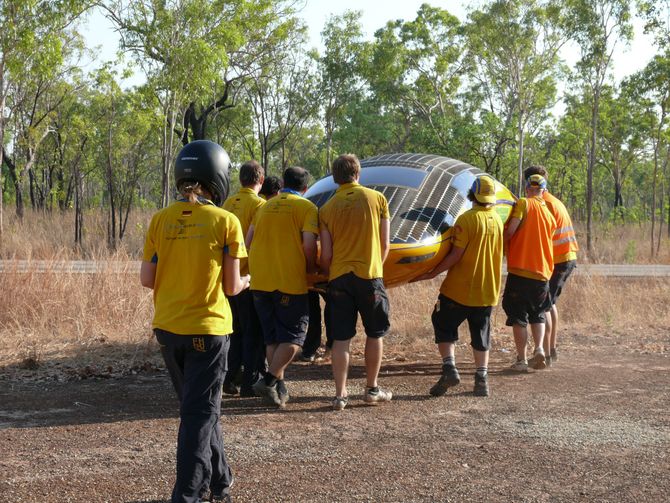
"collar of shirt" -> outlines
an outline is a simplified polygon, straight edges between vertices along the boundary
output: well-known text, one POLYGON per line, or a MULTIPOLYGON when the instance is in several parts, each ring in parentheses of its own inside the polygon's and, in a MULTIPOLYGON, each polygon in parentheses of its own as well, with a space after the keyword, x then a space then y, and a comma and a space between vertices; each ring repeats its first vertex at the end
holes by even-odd
MULTIPOLYGON (((198 203, 211 205, 216 206, 213 202, 201 196, 197 196, 198 203)), ((181 198, 176 201, 180 202, 189 203, 188 199, 185 198, 181 198)))
POLYGON ((301 197, 303 197, 301 193, 293 189, 285 188, 281 189, 279 192, 292 194, 301 197))
POLYGON ((357 186, 361 185, 357 182, 351 182, 347 183, 341 184, 337 190, 338 192, 342 190, 346 190, 356 186, 357 186))
POLYGON ((257 195, 256 192, 252 189, 248 187, 242 187, 239 191, 239 193, 245 193, 257 195))

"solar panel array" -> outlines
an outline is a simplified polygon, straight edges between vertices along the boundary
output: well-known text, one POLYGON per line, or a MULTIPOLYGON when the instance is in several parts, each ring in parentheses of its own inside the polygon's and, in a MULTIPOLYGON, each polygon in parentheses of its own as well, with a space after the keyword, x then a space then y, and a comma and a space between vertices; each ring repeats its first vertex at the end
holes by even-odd
POLYGON ((391 154, 366 159, 361 163, 363 168, 375 166, 398 166, 417 169, 427 172, 427 176, 418 190, 409 188, 376 186, 371 188, 381 191, 388 198, 391 217, 391 242, 416 242, 440 233, 443 229, 443 224, 448 217, 456 218, 466 203, 465 195, 451 185, 453 178, 461 173, 470 172, 474 175, 481 171, 468 164, 457 160, 435 155, 409 154, 391 154))
MULTIPOLYGON (((370 185, 369 187, 384 194, 388 201, 391 220, 391 242, 397 243, 416 242, 440 234, 444 229, 445 222, 450 225, 460 213, 466 203, 466 195, 451 185, 454 177, 463 173, 471 172, 473 176, 482 171, 464 162, 442 156, 419 154, 388 154, 365 159, 361 163, 363 169, 376 166, 412 168, 428 173, 418 189, 393 185, 370 185)), ((310 200, 320 207, 333 195, 334 191, 327 191, 311 196, 310 200)))

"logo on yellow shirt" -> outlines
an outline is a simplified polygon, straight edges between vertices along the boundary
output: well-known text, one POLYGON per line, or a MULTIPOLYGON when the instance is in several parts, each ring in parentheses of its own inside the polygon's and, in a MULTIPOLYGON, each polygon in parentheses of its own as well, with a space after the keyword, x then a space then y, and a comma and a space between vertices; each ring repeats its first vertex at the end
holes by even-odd
POLYGON ((205 341, 203 337, 195 337, 197 338, 193 338, 193 347, 195 351, 202 352, 206 352, 205 341))

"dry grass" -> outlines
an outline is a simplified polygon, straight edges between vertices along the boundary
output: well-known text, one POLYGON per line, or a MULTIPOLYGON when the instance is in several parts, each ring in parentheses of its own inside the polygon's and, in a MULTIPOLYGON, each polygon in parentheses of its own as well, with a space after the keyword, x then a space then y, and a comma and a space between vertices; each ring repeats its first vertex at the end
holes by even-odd
MULTIPOLYGON (((150 329, 152 310, 151 292, 140 287, 134 270, 125 272, 106 271, 97 274, 31 273, 0 273, 0 367, 5 375, 19 372, 26 375, 39 368, 41 374, 54 368, 53 378, 69 374, 81 377, 124 373, 160 363, 150 329)), ((617 338, 623 346, 667 353, 670 328, 670 310, 666 307, 670 294, 670 282, 661 279, 625 280, 621 279, 575 276, 569 282, 561 301, 562 334, 580 336, 593 333, 617 338)), ((22 226, 12 219, 7 223, 2 245, 2 257, 60 260, 84 258, 107 258, 124 262, 138 260, 150 212, 135 212, 128 226, 127 242, 113 254, 106 250, 106 222, 102 215, 86 215, 86 246, 82 252, 74 253, 70 247, 72 215, 66 213, 61 220, 30 213, 22 226)), ((400 360, 435 356, 430 314, 439 289, 440 279, 391 289, 392 331, 387 340, 387 358, 400 360)), ((632 255, 630 243, 645 236, 643 228, 631 227, 624 229, 611 229, 598 241, 604 262, 626 262, 632 255)), ((511 330, 504 326, 505 317, 502 309, 496 308, 493 321, 494 349, 512 348, 511 330)), ((464 326, 461 351, 467 350, 468 339, 464 326)), ((354 346, 355 353, 362 352, 362 338, 358 337, 354 346)), ((645 241, 634 246, 636 250, 647 250, 645 241)), ((666 264, 669 245, 664 243, 666 264)))

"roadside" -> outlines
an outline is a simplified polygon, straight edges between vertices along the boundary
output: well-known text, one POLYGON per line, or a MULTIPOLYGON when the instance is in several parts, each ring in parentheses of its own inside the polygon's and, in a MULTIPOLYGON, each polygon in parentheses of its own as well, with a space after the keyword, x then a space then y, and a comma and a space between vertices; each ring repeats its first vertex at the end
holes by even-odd
MULTIPOLYGON (((436 356, 429 354, 416 358, 406 354, 384 364, 381 380, 395 395, 393 403, 372 408, 361 403, 362 361, 354 361, 351 405, 339 414, 330 409, 332 386, 328 364, 294 364, 288 377, 293 398, 286 411, 269 410, 256 399, 225 398, 223 425, 230 457, 237 479, 233 494, 236 502, 481 501, 663 501, 670 491, 669 463, 670 441, 669 393, 670 361, 667 354, 667 329, 639 334, 607 334, 586 329, 566 336, 558 364, 549 370, 526 375, 512 374, 505 370, 513 355, 498 350, 492 355, 491 397, 483 399, 472 396, 473 369, 467 345, 459 345, 458 354, 464 382, 439 400, 426 393, 440 372, 436 356)), ((136 375, 65 382, 4 378, 0 393, 0 493, 6 502, 167 502, 174 474, 174 452, 179 413, 165 371, 147 367, 136 375)))

